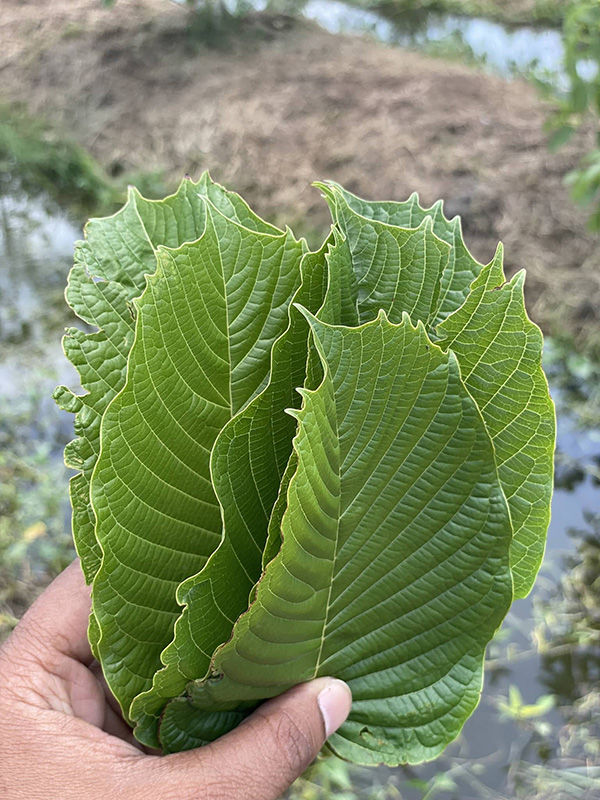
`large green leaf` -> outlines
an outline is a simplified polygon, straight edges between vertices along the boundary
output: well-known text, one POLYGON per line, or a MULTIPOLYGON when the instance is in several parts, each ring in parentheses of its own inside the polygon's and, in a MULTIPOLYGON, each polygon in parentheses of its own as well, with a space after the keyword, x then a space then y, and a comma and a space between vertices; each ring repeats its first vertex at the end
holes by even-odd
MULTIPOLYGON (((137 723, 136 736, 147 745, 158 746, 157 729, 165 701, 183 693, 188 682, 207 672, 212 652, 230 636, 234 622, 247 608, 250 592, 261 576, 263 564, 278 552, 281 541, 279 522, 286 505, 286 486, 294 471, 295 458, 287 469, 297 422, 284 409, 298 406, 300 398, 295 388, 306 384, 309 327, 304 315, 296 308, 289 308, 289 327, 273 347, 270 382, 262 393, 226 425, 216 441, 211 458, 211 475, 223 518, 223 540, 200 573, 181 584, 177 593, 178 602, 185 607, 175 626, 173 641, 160 656, 165 668, 155 674, 152 689, 135 700, 130 711, 137 723)), ((317 253, 305 255, 301 267, 302 283, 295 296, 294 301, 332 322, 357 323, 356 294, 347 244, 336 231, 317 253)), ((161 745, 173 750, 173 744, 161 728, 161 745)))
POLYGON ((431 342, 421 324, 414 328, 408 318, 393 326, 382 313, 375 321, 354 329, 327 325, 309 317, 326 372, 319 389, 305 392, 295 444, 299 467, 289 486, 288 505, 282 524, 283 546, 260 581, 255 602, 236 624, 232 639, 213 657, 212 676, 190 688, 191 704, 214 714, 214 710, 275 695, 298 682, 332 674, 349 682, 355 699, 349 719, 329 741, 339 755, 364 763, 413 763, 434 757, 454 738, 479 699, 484 649, 511 604, 512 588, 508 557, 511 529, 507 505, 498 480, 492 445, 478 409, 462 383, 456 358, 431 342))
POLYGON ((211 203, 207 202, 206 230, 200 239, 174 250, 158 248, 156 273, 148 278, 147 290, 135 304, 137 311, 136 336, 128 360, 126 385, 104 412, 101 434, 101 451, 92 477, 91 494, 96 520, 96 535, 104 555, 93 585, 93 611, 101 633, 97 648, 106 679, 127 715, 133 697, 151 687, 153 675, 160 666, 160 652, 169 643, 180 608, 176 600, 176 586, 200 570, 221 539, 221 517, 210 476, 210 454, 216 438, 227 422, 259 393, 267 380, 272 345, 287 326, 289 302, 299 284, 303 245, 288 232, 277 235, 253 231, 223 216, 211 203))
POLYGON ((155 255, 135 208, 135 194, 131 190, 126 206, 113 217, 90 221, 86 227, 86 241, 79 244, 75 252, 75 264, 70 274, 66 295, 68 303, 83 321, 98 328, 98 332, 86 333, 76 328, 68 329, 63 342, 65 353, 79 371, 81 383, 86 392, 73 407, 73 395, 62 387, 54 395, 63 408, 77 410, 75 431, 78 436, 65 450, 65 460, 68 466, 81 471, 71 481, 70 490, 73 509, 73 536, 86 579, 90 583, 100 564, 101 554, 94 532, 95 522, 89 499, 89 481, 98 456, 101 418, 109 403, 123 386, 128 354, 132 344, 134 323, 129 303, 143 290, 145 275, 155 270, 155 255))
POLYGON ((542 334, 526 315, 523 293, 524 272, 506 284, 502 266, 502 247, 486 267, 475 261, 464 245, 458 218, 448 222, 442 214, 441 203, 422 210, 415 195, 405 203, 363 201, 334 184, 323 185, 334 217, 349 241, 354 269, 359 279, 359 296, 369 300, 359 305, 362 320, 371 316, 371 298, 376 298, 375 306, 386 308, 383 299, 394 297, 397 303, 388 312, 393 322, 405 310, 414 318, 422 320, 443 348, 451 348, 457 357, 465 384, 477 403, 494 444, 500 480, 509 503, 514 529, 511 558, 516 598, 528 595, 543 558, 553 482, 553 457, 555 433, 554 411, 541 365, 542 334), (397 251, 388 244, 392 235, 399 241, 412 241, 418 232, 395 226, 425 224, 429 218, 435 232, 450 245, 447 265, 440 274, 440 266, 427 243, 406 255, 406 245, 397 251), (402 274, 412 270, 408 285, 412 288, 420 274, 424 288, 419 292, 390 288, 393 276, 402 274), (435 280, 441 281, 434 313, 425 313, 432 305, 435 280))
POLYGON ((430 219, 434 234, 449 245, 448 259, 444 267, 440 280, 440 291, 437 304, 437 312, 431 323, 437 324, 462 305, 468 294, 472 282, 479 274, 483 265, 472 256, 464 243, 459 216, 448 221, 443 212, 443 201, 438 201, 429 208, 420 207, 418 195, 414 192, 406 202, 366 201, 354 195, 332 181, 320 185, 328 198, 334 219, 344 228, 352 218, 349 210, 369 220, 373 220, 406 229, 416 228, 422 225, 425 219, 430 219))
POLYGON ((124 385, 127 360, 134 336, 133 299, 141 294, 145 286, 145 276, 156 270, 156 248, 162 245, 175 248, 186 242, 194 241, 203 233, 205 222, 205 204, 198 195, 205 196, 227 216, 254 230, 277 234, 281 232, 254 215, 242 199, 211 181, 205 172, 198 183, 185 178, 175 194, 160 201, 148 201, 134 189, 130 189, 126 205, 112 217, 89 220, 85 230, 85 241, 79 243, 75 252, 75 264, 70 274, 66 295, 69 305, 84 322, 97 328, 96 332, 86 333, 76 328, 69 328, 63 342, 65 352, 78 371, 85 394, 79 398, 63 386, 54 395, 60 406, 76 414, 76 439, 67 446, 65 456, 66 464, 79 472, 71 481, 70 490, 73 513, 72 525, 75 544, 86 580, 91 582, 100 565, 101 553, 95 534, 95 521, 89 497, 90 478, 98 457, 101 418, 108 405, 124 385))
MULTIPOLYGON (((297 309, 290 307, 288 328, 275 344, 272 351, 270 381, 266 388, 224 427, 215 442, 210 466, 214 489, 222 510, 223 526, 222 541, 200 573, 184 581, 177 590, 177 600, 184 609, 175 625, 173 641, 162 653, 161 660, 164 667, 155 674, 152 689, 138 697, 132 705, 131 716, 137 721, 136 736, 146 744, 159 747, 158 726, 162 709, 166 701, 183 693, 188 682, 207 673, 213 651, 229 637, 236 618, 247 608, 249 594, 260 577, 269 521, 292 448, 296 422, 283 410, 297 405, 300 398, 295 389, 304 384, 307 358, 308 325, 305 318, 297 309)), ((327 242, 319 252, 306 254, 301 263, 302 282, 295 296, 295 301, 316 312, 322 304, 327 283, 325 257, 328 246, 327 242)))
POLYGON ((554 408, 541 364, 542 336, 539 328, 530 321, 525 310, 523 291, 524 272, 519 272, 506 284, 502 266, 502 248, 498 249, 497 256, 478 276, 464 305, 445 320, 437 329, 440 346, 451 349, 457 356, 464 382, 480 409, 494 446, 500 480, 510 508, 514 532, 511 548, 511 566, 516 597, 525 597, 531 589, 543 557, 553 484, 553 463, 555 432, 554 408))

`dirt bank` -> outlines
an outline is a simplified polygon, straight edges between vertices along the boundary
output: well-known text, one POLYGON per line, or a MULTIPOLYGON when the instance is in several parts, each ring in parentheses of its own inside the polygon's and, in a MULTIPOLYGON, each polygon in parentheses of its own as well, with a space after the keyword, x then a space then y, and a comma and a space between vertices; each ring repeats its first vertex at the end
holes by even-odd
POLYGON ((456 64, 426 58, 354 38, 333 37, 310 26, 285 19, 254 17, 217 49, 191 42, 185 31, 186 13, 162 0, 121 0, 112 10, 103 10, 98 0, 55 0, 49 13, 46 0, 4 0, 0 24, 0 87, 6 101, 23 101, 31 112, 44 115, 73 135, 112 171, 164 169, 171 179, 209 167, 213 177, 239 190, 266 217, 297 226, 301 232, 324 229, 327 223, 326 206, 309 183, 316 178, 333 178, 363 196, 402 199, 416 189, 427 204, 444 196, 448 214, 462 214, 467 242, 480 259, 490 259, 499 238, 505 242, 509 272, 527 266, 529 299, 533 316, 548 330, 570 329, 583 339, 600 339, 597 321, 600 298, 600 242, 586 233, 583 215, 573 207, 561 182, 586 144, 584 135, 557 155, 548 153, 542 127, 546 112, 533 89, 520 82, 510 83, 477 73, 456 64))

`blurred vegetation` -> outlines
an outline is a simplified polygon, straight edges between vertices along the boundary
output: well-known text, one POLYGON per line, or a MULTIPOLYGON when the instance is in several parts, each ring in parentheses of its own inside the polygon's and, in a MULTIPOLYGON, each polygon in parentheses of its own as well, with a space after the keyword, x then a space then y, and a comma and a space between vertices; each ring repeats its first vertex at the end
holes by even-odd
POLYGON ((15 183, 32 195, 45 194, 80 217, 110 213, 124 202, 127 184, 134 183, 147 196, 152 198, 166 195, 168 188, 161 174, 155 172, 120 175, 116 178, 110 177, 92 155, 63 132, 59 131, 42 119, 31 116, 23 106, 0 104, 0 192, 8 192, 15 183))
MULTIPOLYGON (((559 26, 562 22, 569 4, 573 0, 348 0, 349 3, 369 8, 380 8, 399 13, 414 12, 443 12, 466 16, 477 16, 484 17, 511 25, 525 24, 559 26)), ((220 0, 175 0, 186 4, 194 10, 198 17, 211 24, 216 24, 219 19, 246 13, 252 10, 252 3, 241 1, 235 13, 220 0)), ((287 6, 302 6, 306 0, 288 0, 287 6)), ((105 7, 112 7, 118 0, 100 0, 105 7)), ((281 0, 267 1, 266 7, 282 5, 281 0)), ((294 11, 288 8, 289 14, 294 11)), ((284 10, 279 7, 274 10, 284 10)))
MULTIPOLYGON (((45 192, 58 201, 81 209, 85 212, 110 207, 117 199, 117 190, 106 174, 89 153, 72 140, 60 135, 43 121, 32 117, 21 107, 3 105, 0 110, 0 180, 4 185, 16 175, 23 188, 30 192, 45 192)), ((0 189, 6 191, 8 187, 0 185, 0 189)))
MULTIPOLYGON (((459 15, 484 17, 507 24, 544 24, 558 27, 562 22, 566 11, 571 0, 375 0, 370 3, 371 7, 381 7, 395 10, 396 12, 419 11, 445 12, 459 15)), ((359 0, 359 4, 364 5, 366 0, 359 0)))
POLYGON ((62 462, 62 448, 66 442, 60 440, 53 414, 43 413, 42 408, 47 400, 45 389, 31 389, 27 395, 7 398, 4 394, 0 395, 0 641, 7 635, 40 590, 73 559, 75 554, 71 538, 68 514, 68 473, 62 462))
POLYGON ((551 134, 549 143, 551 148, 558 149, 567 142, 578 128, 589 122, 595 127, 595 145, 582 159, 578 167, 566 176, 565 181, 570 188, 572 197, 575 202, 590 209, 589 225, 592 230, 600 231, 600 3, 596 0, 575 0, 568 7, 563 26, 564 64, 567 82, 565 90, 556 94, 555 87, 540 80, 536 81, 544 94, 552 99, 555 108, 547 126, 551 134))
POLYGON ((555 399, 558 412, 567 413, 572 417, 576 426, 582 429, 593 430, 600 427, 600 362, 577 350, 569 337, 565 334, 562 338, 545 336, 543 367, 555 394, 560 394, 555 399))

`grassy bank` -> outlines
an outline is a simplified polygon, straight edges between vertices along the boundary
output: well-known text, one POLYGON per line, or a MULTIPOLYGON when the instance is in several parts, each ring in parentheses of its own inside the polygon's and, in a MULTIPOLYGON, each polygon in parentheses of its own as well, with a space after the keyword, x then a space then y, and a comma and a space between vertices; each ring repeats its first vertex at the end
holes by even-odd
POLYGON ((511 25, 517 25, 522 24, 560 26, 570 0, 383 0, 371 4, 396 12, 411 12, 428 11, 444 12, 469 16, 480 16, 511 25))
POLYGON ((0 171, 2 175, 0 189, 7 192, 12 182, 18 182, 28 193, 44 192, 62 204, 78 207, 86 213, 93 209, 106 209, 117 201, 117 188, 100 166, 85 149, 65 136, 60 135, 42 120, 34 118, 17 105, 2 105, 0 109, 0 171))
POLYGON ((64 131, 58 129, 42 119, 31 115, 19 104, 0 104, 0 192, 8 193, 15 184, 30 194, 36 195, 42 193, 69 210, 77 217, 83 217, 113 212, 124 200, 127 184, 135 184, 148 197, 164 196, 168 189, 161 175, 157 172, 120 174, 110 175, 89 152, 64 131))

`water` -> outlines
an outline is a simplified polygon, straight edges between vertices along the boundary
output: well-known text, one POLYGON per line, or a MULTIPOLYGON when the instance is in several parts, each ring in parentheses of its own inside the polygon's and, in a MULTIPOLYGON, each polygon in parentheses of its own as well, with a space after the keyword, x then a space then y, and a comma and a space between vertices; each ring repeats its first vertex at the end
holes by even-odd
MULTIPOLYGON (((559 90, 566 89, 569 84, 563 69, 563 47, 561 33, 555 29, 527 26, 508 26, 482 18, 461 16, 448 13, 405 11, 394 14, 373 8, 364 8, 337 0, 309 0, 305 2, 294 0, 226 0, 225 4, 233 13, 250 7, 256 10, 281 10, 297 14, 316 23, 332 34, 365 35, 392 46, 428 51, 444 46, 470 56, 489 71, 504 77, 510 77, 516 74, 533 74, 550 82, 559 90)), ((582 77, 591 76, 595 67, 592 63, 581 60, 579 67, 582 77)))
MULTIPOLYGON (((2 536, 0 540, 0 581, 4 599, 14 577, 23 578, 23 569, 34 586, 38 580, 45 582, 48 571, 57 572, 73 555, 70 539, 70 509, 68 499, 68 481, 70 474, 63 462, 63 447, 73 436, 73 417, 59 410, 50 396, 57 383, 68 383, 74 387, 78 386, 77 374, 62 353, 61 334, 63 326, 73 322, 65 309, 64 290, 73 252, 73 242, 81 236, 81 228, 44 197, 30 198, 18 191, 0 196, 0 455, 2 536)), ((20 607, 18 597, 11 605, 16 610, 20 607)))
MULTIPOLYGON (((532 641, 533 630, 543 630, 544 622, 540 604, 552 597, 562 576, 566 575, 565 557, 573 554, 575 545, 567 530, 589 527, 584 512, 600 512, 600 491, 596 477, 600 453, 600 432, 579 429, 566 393, 554 389, 559 409, 558 447, 561 459, 545 562, 532 596, 514 604, 500 638, 489 648, 485 688, 481 704, 467 724, 462 736, 437 762, 410 770, 352 771, 352 779, 360 798, 368 798, 367 786, 397 785, 406 800, 422 797, 418 790, 406 785, 407 778, 427 782, 443 778, 459 787, 435 793, 441 800, 516 796, 512 782, 523 764, 539 764, 545 746, 552 756, 559 752, 567 727, 568 712, 558 708, 530 720, 516 720, 501 713, 502 703, 507 703, 511 686, 517 686, 525 704, 535 704, 539 697, 551 693, 564 705, 581 689, 574 676, 582 667, 572 654, 566 668, 558 656, 540 654, 532 641)), ((67 474, 61 467, 61 449, 72 435, 72 417, 57 409, 49 396, 58 381, 76 387, 76 376, 60 348, 61 327, 73 323, 62 298, 75 240, 80 237, 80 227, 60 211, 44 202, 17 195, 0 198, 0 288, 2 295, 0 322, 0 443, 5 451, 12 450, 26 466, 41 471, 46 494, 38 495, 35 483, 18 484, 26 512, 34 516, 18 517, 17 524, 29 528, 39 517, 45 521, 54 540, 63 542, 68 523, 67 474), (48 495, 62 504, 62 512, 53 512, 48 495)), ((586 675, 600 668, 597 654, 585 665, 586 675)), ((580 759, 583 749, 574 748, 573 753, 580 759)))
POLYGON ((0 343, 40 342, 48 325, 64 316, 64 304, 62 300, 68 271, 72 260, 73 242, 81 236, 81 230, 64 213, 45 198, 33 199, 18 191, 12 194, 0 195, 0 343))
POLYGON ((369 34, 378 40, 394 46, 424 49, 433 43, 454 42, 466 45, 476 59, 482 60, 489 69, 507 78, 516 72, 531 70, 550 76, 557 80, 562 73, 563 48, 560 31, 529 27, 509 28, 499 23, 481 18, 463 17, 449 14, 433 13, 424 14, 407 13, 389 17, 374 9, 361 9, 336 0, 309 0, 302 10, 303 16, 316 22, 332 33, 369 34))

